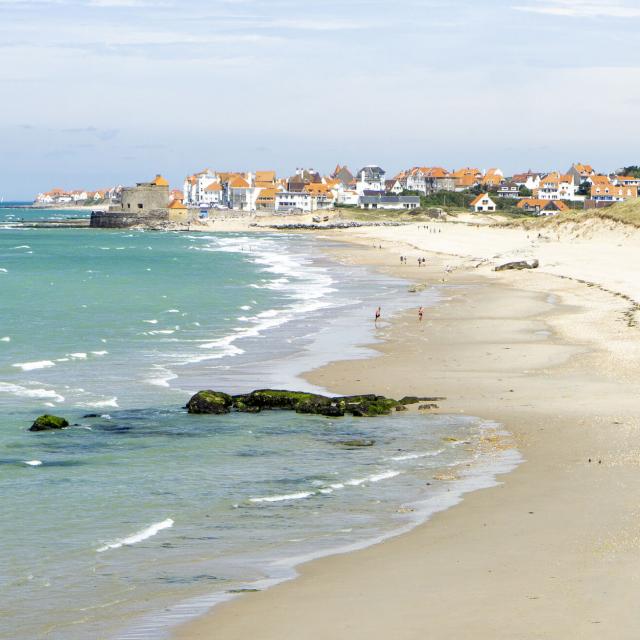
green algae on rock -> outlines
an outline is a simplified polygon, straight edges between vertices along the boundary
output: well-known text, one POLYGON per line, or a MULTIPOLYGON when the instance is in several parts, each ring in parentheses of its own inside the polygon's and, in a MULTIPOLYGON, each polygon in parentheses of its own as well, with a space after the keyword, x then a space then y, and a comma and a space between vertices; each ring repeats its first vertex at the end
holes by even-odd
POLYGON ((328 417, 341 417, 348 414, 358 417, 372 417, 389 414, 394 410, 402 410, 405 404, 411 403, 372 394, 337 397, 331 397, 305 392, 269 389, 262 389, 246 394, 231 396, 223 393, 210 390, 199 392, 190 399, 186 407, 190 413, 200 413, 219 414, 228 413, 233 409, 237 411, 258 413, 264 410, 290 410, 301 414, 322 415, 328 417))
POLYGON ((56 416, 45 414, 37 418, 32 425, 29 430, 34 432, 63 429, 70 425, 66 419, 56 416))
POLYGON ((190 399, 186 406, 190 414, 225 414, 230 412, 233 401, 232 397, 228 394, 211 390, 205 390, 197 393, 190 399))

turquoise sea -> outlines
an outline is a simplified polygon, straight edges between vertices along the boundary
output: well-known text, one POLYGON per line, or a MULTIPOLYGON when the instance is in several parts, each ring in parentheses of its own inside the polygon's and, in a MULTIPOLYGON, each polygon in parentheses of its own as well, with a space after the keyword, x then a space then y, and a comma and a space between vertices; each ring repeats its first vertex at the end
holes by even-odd
MULTIPOLYGON (((433 512, 455 504, 465 491, 489 485, 518 460, 514 451, 486 458, 475 446, 491 426, 478 417, 398 415, 374 419, 331 419, 277 412, 256 415, 188 416, 182 407, 191 393, 206 387, 238 393, 264 387, 313 389, 298 376, 314 366, 340 358, 363 358, 372 354, 364 345, 375 343, 371 311, 381 304, 386 316, 408 307, 436 305, 442 290, 407 294, 407 283, 360 267, 339 265, 329 255, 330 241, 299 235, 198 234, 76 229, 19 229, 11 225, 17 218, 42 218, 44 213, 4 206, 0 215, 0 636, 20 640, 48 639, 61 640, 162 638, 173 625, 244 589, 261 588, 295 575, 295 566, 304 559, 362 546, 412 527, 433 512), (27 431, 34 418, 45 411, 65 416, 75 425, 61 432, 35 434, 27 431), (372 438, 374 447, 351 449, 339 443, 353 438, 372 438), (457 472, 458 482, 433 479, 442 471, 457 472)), ((67 216, 69 212, 46 212, 46 217, 67 216)))

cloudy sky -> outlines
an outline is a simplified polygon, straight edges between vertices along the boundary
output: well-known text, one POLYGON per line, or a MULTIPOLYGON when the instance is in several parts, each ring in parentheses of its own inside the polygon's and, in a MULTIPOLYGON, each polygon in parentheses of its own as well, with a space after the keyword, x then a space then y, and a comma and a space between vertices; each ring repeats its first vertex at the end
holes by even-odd
POLYGON ((207 167, 223 170, 273 168, 285 174, 302 165, 328 172, 338 161, 353 166, 377 162, 391 172, 417 164, 499 166, 504 170, 566 168, 573 160, 589 161, 602 170, 640 161, 640 59, 640 0, 0 0, 0 198, 29 198, 36 191, 56 186, 93 188, 145 179, 161 171, 176 185, 187 173, 207 167))

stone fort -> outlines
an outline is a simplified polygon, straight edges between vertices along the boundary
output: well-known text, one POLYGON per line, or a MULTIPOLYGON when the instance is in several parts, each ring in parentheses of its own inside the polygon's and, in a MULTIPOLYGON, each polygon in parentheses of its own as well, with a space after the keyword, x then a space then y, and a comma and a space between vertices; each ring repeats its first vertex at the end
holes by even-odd
POLYGON ((188 223, 190 218, 187 208, 178 200, 170 201, 169 182, 158 173, 153 181, 137 183, 135 187, 128 187, 122 190, 121 202, 110 206, 108 211, 94 211, 91 215, 90 227, 102 228, 125 228, 134 226, 155 227, 161 227, 171 223, 188 223))

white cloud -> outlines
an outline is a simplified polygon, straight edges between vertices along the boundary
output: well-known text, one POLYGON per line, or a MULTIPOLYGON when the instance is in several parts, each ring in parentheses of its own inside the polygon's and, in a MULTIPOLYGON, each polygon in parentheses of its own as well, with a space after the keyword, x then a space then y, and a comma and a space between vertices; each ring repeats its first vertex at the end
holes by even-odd
POLYGON ((631 5, 623 0, 547 0, 526 5, 514 6, 515 10, 533 13, 571 17, 597 17, 630 18, 640 17, 640 7, 631 5))

